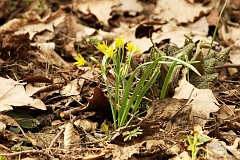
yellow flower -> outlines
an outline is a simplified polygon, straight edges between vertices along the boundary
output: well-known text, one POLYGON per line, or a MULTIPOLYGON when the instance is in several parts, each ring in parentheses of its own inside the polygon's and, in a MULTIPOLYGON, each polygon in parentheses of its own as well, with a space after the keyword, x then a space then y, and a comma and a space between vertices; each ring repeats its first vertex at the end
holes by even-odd
POLYGON ((103 53, 108 57, 112 57, 117 51, 117 49, 116 51, 112 45, 103 53))
POLYGON ((122 36, 124 35, 120 36, 114 40, 116 49, 120 48, 124 48, 124 36, 122 36))
POLYGON ((131 52, 136 53, 140 51, 139 47, 135 46, 136 45, 132 42, 133 43, 128 42, 126 48, 129 52, 131 52))
POLYGON ((105 54, 106 50, 108 50, 107 42, 102 41, 104 42, 102 44, 100 43, 97 44, 97 46, 95 46, 96 48, 105 54))
POLYGON ((81 55, 82 54, 78 54, 78 57, 73 58, 78 62, 73 63, 78 66, 83 66, 84 65, 86 61, 84 59, 81 55))

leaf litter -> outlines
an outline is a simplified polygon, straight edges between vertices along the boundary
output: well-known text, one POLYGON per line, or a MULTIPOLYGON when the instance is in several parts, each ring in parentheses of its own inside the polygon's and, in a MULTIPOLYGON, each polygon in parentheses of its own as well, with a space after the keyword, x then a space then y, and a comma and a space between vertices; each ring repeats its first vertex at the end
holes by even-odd
MULTIPOLYGON (((204 147, 208 150, 205 158, 212 159, 239 159, 239 62, 239 17, 236 13, 240 11, 238 0, 232 0, 227 6, 222 18, 213 47, 214 52, 208 57, 203 58, 203 65, 198 69, 203 71, 203 76, 199 79, 191 77, 189 84, 188 77, 183 69, 178 72, 183 75, 177 79, 178 83, 173 84, 174 94, 162 100, 154 99, 157 97, 145 97, 150 107, 144 114, 133 121, 131 125, 113 130, 110 104, 106 92, 106 88, 101 77, 99 64, 91 64, 90 57, 94 57, 100 62, 103 56, 93 46, 103 40, 111 43, 118 35, 124 35, 126 42, 134 42, 141 50, 141 55, 135 59, 142 64, 153 44, 162 50, 167 42, 172 46, 183 48, 186 36, 191 37, 196 45, 200 41, 211 42, 213 29, 216 25, 222 5, 221 1, 189 1, 185 0, 139 1, 90 1, 74 0, 72 1, 42 1, 26 2, 6 1, 0 2, 0 6, 5 9, 0 11, 0 40, 1 44, 0 51, 0 127, 1 139, 0 154, 7 159, 17 158, 20 154, 22 159, 39 157, 35 153, 39 154, 41 159, 143 159, 191 159, 190 145, 186 137, 198 135, 199 140, 203 137, 210 137, 210 141, 202 143, 197 143, 196 147, 204 147), (226 54, 227 59, 209 64, 208 62, 219 57, 217 53, 230 46, 232 50, 226 54), (74 62, 79 53, 91 65, 80 67, 75 67, 74 62), (123 133, 130 133, 139 127, 142 133, 128 141, 124 141, 123 133), (207 79, 210 66, 214 66, 214 81, 207 79), (34 148, 26 151, 18 150, 13 151, 13 146, 19 146, 23 148, 30 145, 34 148), (204 85, 200 85, 195 81, 205 79, 204 85), (152 37, 152 43, 148 37, 152 37)), ((107 76, 114 82, 116 77, 110 72, 107 76)), ((198 156, 203 155, 203 151, 198 153, 198 156)))

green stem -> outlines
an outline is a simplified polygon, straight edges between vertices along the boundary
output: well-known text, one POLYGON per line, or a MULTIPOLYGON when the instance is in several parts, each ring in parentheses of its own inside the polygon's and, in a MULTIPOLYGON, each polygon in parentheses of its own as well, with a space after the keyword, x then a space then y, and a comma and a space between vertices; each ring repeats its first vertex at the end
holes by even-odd
POLYGON ((222 14, 225 8, 228 1, 229 0, 226 0, 224 4, 222 9, 221 10, 217 23, 215 27, 214 34, 213 32, 213 37, 211 41, 210 47, 208 51, 207 55, 209 55, 212 48, 213 43, 215 39, 219 24, 222 14))

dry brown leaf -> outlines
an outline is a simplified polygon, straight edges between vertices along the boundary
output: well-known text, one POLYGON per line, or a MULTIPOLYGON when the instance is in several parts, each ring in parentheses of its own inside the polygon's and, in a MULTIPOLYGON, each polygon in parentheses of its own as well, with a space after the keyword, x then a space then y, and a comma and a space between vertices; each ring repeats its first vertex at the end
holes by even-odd
POLYGON ((137 155, 144 150, 146 152, 152 153, 150 152, 157 149, 164 150, 166 149, 165 144, 165 142, 161 140, 148 140, 140 143, 137 143, 133 145, 127 146, 114 145, 111 147, 114 147, 113 158, 113 160, 124 160, 128 159, 134 155, 137 155))
POLYGON ((182 79, 179 80, 179 87, 176 88, 175 91, 173 98, 182 99, 188 99, 189 101, 187 105, 191 105, 192 107, 192 111, 193 117, 199 117, 194 119, 194 123, 199 125, 204 126, 204 125, 212 112, 217 112, 219 109, 218 105, 219 105, 212 92, 210 89, 198 89, 196 88, 186 80, 186 77, 187 69, 184 69, 182 79))
POLYGON ((211 142, 210 142, 206 144, 206 149, 210 152, 208 153, 212 153, 213 154, 208 154, 207 159, 232 159, 228 153, 226 149, 226 144, 216 139, 212 139, 211 142))
POLYGON ((39 61, 42 60, 45 64, 47 61, 48 65, 51 65, 51 63, 55 63, 53 64, 56 65, 60 67, 69 67, 70 65, 60 56, 54 51, 55 47, 56 46, 54 42, 44 43, 39 42, 37 43, 32 43, 31 46, 34 46, 38 48, 41 53, 40 54, 37 52, 31 52, 31 54, 38 54, 35 56, 37 56, 39 61), (49 61, 51 60, 54 60, 54 62, 49 61))
POLYGON ((209 15, 205 18, 207 18, 208 25, 211 26, 216 26, 217 23, 219 18, 219 11, 215 9, 216 10, 211 11, 209 15))
POLYGON ((64 136, 64 147, 66 148, 70 148, 71 146, 71 144, 75 143, 80 139, 79 136, 77 136, 75 132, 77 131, 75 130, 72 123, 70 122, 68 122, 65 127, 64 136))
POLYGON ((228 26, 222 25, 218 30, 220 35, 224 41, 227 45, 232 45, 236 42, 240 40, 239 33, 240 35, 240 30, 238 26, 234 26, 226 25, 228 26))
MULTIPOLYGON (((144 119, 148 122, 151 122, 160 123, 161 127, 166 130, 169 131, 176 129, 180 127, 183 129, 188 129, 192 124, 192 118, 191 111, 192 109, 190 105, 186 105, 187 101, 186 99, 164 98, 166 99, 160 100, 154 100, 152 105, 149 109, 144 119)), ((143 123, 144 125, 144 120, 143 123)))
POLYGON ((18 106, 29 105, 35 108, 41 109, 42 110, 46 110, 46 107, 42 101, 29 97, 26 92, 24 87, 23 84, 17 82, 11 79, 7 79, 0 77, 0 106, 1 104, 0 111, 12 110, 12 106, 18 106))
POLYGON ((143 7, 139 2, 140 1, 134 0, 127 0, 129 1, 123 0, 119 0, 119 1, 121 4, 122 5, 118 8, 122 11, 135 12, 139 12, 143 11, 144 8, 143 7))
POLYGON ((162 1, 158 1, 157 5, 154 11, 155 14, 157 15, 158 19, 164 20, 169 22, 170 21, 174 20, 178 23, 177 24, 193 22, 200 17, 208 12, 213 6, 214 5, 204 6, 200 3, 196 3, 192 4, 189 3, 184 0, 160 0, 162 1))
POLYGON ((109 109, 105 107, 109 107, 110 106, 109 101, 108 99, 99 87, 95 87, 94 89, 94 93, 92 97, 88 99, 88 105, 87 109, 89 110, 89 109, 93 110, 98 109, 109 109))
POLYGON ((185 151, 176 156, 168 160, 192 160, 191 155, 190 157, 187 151, 185 151))
POLYGON ((111 7, 117 4, 115 1, 104 0, 98 1, 100 0, 89 0, 80 3, 76 3, 77 7, 78 5, 78 10, 86 14, 91 13, 95 15, 99 21, 104 23, 104 25, 108 26, 108 21, 110 17, 110 13, 112 12, 112 8, 111 7))
POLYGON ((97 122, 93 122, 89 120, 83 119, 79 119, 75 121, 74 124, 75 125, 82 128, 83 130, 87 132, 94 131, 97 129, 98 123, 97 122))
POLYGON ((27 55, 29 50, 30 50, 30 45, 29 34, 27 33, 25 34, 17 34, 10 36, 3 40, 1 50, 1 58, 5 60, 21 58, 19 59, 25 59, 27 55))
POLYGON ((84 81, 83 79, 77 80, 79 79, 75 79, 69 83, 65 86, 64 86, 60 92, 61 95, 64 96, 68 96, 79 95, 80 92, 83 85, 84 81))
POLYGON ((209 25, 207 21, 206 17, 203 17, 201 18, 197 21, 193 23, 189 23, 185 28, 188 28, 194 35, 199 34, 197 35, 201 35, 205 37, 208 35, 209 29, 209 25))
POLYGON ((22 28, 15 32, 17 34, 27 33, 28 32, 30 36, 29 35, 30 40, 38 33, 43 32, 41 31, 47 30, 52 32, 54 31, 54 27, 58 26, 59 24, 64 22, 66 16, 63 12, 59 10, 59 11, 52 14, 51 17, 43 21, 46 21, 46 23, 41 22, 39 23, 33 24, 29 24, 22 27, 22 28))
POLYGON ((230 58, 229 59, 232 63, 233 64, 240 64, 240 56, 239 52, 240 48, 240 40, 237 40, 234 44, 232 48, 232 50, 229 55, 230 58))
POLYGON ((25 26, 28 22, 28 20, 20 18, 16 18, 14 19, 13 19, 9 21, 1 26, 0 27, 0 33, 3 33, 7 31, 9 32, 11 31, 15 31, 22 27, 23 26, 25 26))
POLYGON ((230 151, 237 159, 240 159, 240 155, 239 148, 240 138, 236 138, 232 146, 225 146, 229 152, 230 151))
POLYGON ((171 24, 167 24, 163 26, 161 32, 154 34, 153 33, 153 38, 154 42, 159 42, 163 40, 169 39, 171 43, 173 43, 177 45, 178 47, 182 47, 184 46, 184 42, 185 38, 184 35, 189 35, 193 36, 191 34, 191 30, 188 29, 183 27, 177 26, 171 24))

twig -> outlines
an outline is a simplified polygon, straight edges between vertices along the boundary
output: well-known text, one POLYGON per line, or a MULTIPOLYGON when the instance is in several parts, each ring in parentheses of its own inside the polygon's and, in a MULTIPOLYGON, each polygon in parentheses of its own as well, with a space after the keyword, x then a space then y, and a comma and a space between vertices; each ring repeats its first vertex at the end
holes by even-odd
POLYGON ((226 65, 219 66, 215 66, 216 69, 227 68, 240 68, 240 64, 224 64, 226 65))
POLYGON ((21 131, 24 137, 28 139, 32 144, 34 146, 36 146, 37 142, 28 136, 26 134, 18 123, 12 118, 8 116, 7 117, 11 119, 14 123, 21 131))
POLYGON ((6 153, 0 154, 0 156, 16 156, 22 154, 26 154, 30 153, 35 154, 40 154, 47 157, 48 160, 50 160, 52 157, 48 154, 42 151, 34 150, 25 150, 27 151, 23 151, 11 153, 6 153))
POLYGON ((0 148, 2 148, 10 152, 11 152, 11 150, 3 145, 1 144, 0 143, 0 148))
POLYGON ((53 145, 56 141, 61 135, 64 131, 66 129, 61 129, 60 131, 54 138, 51 142, 48 148, 46 149, 50 150, 51 149, 53 145))

